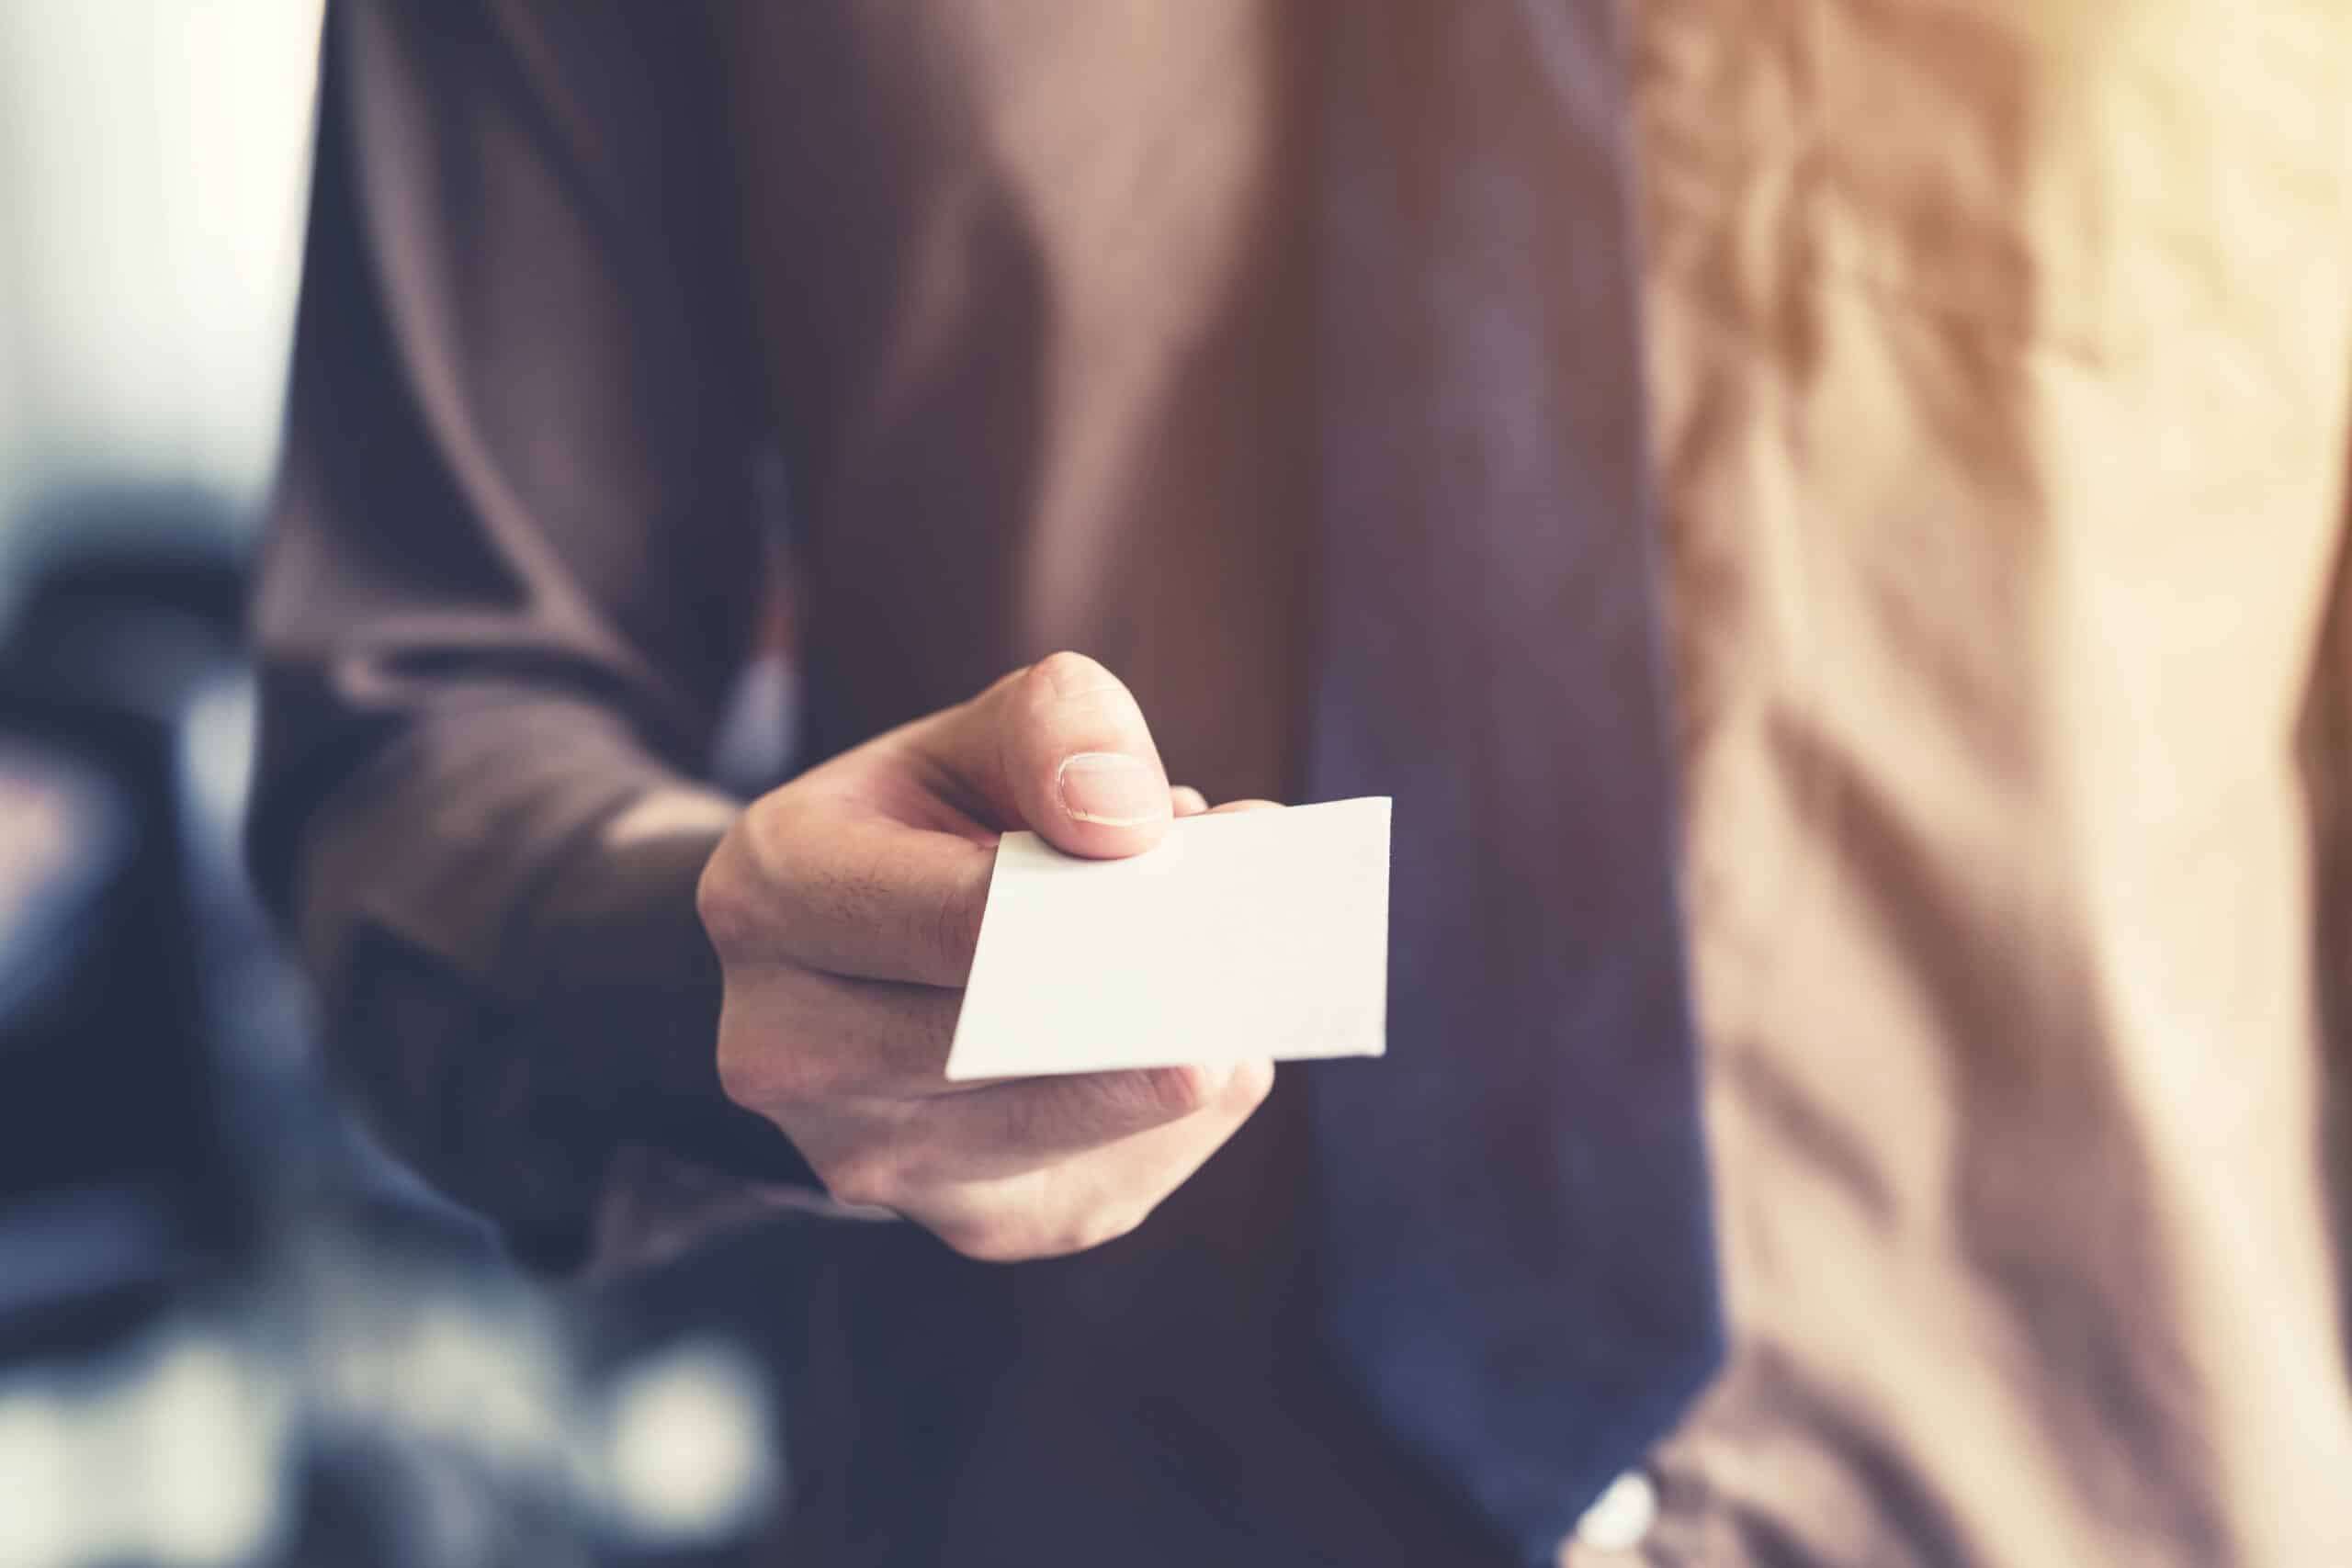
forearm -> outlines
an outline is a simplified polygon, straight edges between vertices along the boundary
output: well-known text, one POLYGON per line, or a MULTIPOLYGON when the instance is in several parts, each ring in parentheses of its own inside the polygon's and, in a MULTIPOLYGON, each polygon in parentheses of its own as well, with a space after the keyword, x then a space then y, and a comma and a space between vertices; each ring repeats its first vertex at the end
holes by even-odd
POLYGON ((727 683, 746 655, 764 558, 748 403, 708 279, 718 268, 690 26, 669 9, 505 0, 428 16, 398 5, 340 5, 328 16, 312 201, 283 459, 253 606, 264 709, 253 857, 265 894, 295 928, 323 998, 331 1048, 388 1139, 447 1190, 502 1221, 516 1243, 552 1258, 579 1245, 611 1160, 629 1142, 654 1142, 763 1175, 790 1168, 789 1149, 717 1097, 717 977, 694 920, 694 884, 729 807, 695 783, 727 683), (566 111, 585 97, 603 107, 592 121, 566 111))
POLYGON ((609 716, 579 705, 485 695, 421 717, 313 802, 285 787, 266 788, 258 829, 297 840, 289 911, 321 990, 336 1065, 385 1140, 444 1190, 496 1219, 517 1247, 548 1263, 567 1263, 582 1243, 614 1156, 629 1143, 654 1144, 748 1178, 806 1179, 787 1143, 766 1123, 727 1104, 715 1079, 718 969, 694 914, 695 882, 734 807, 646 755, 609 716))

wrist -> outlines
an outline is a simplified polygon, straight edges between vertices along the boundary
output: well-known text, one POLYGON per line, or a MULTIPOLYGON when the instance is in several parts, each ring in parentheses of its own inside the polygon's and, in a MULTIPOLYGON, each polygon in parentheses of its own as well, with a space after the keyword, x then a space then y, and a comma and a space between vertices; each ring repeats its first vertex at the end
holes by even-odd
POLYGON ((741 809, 739 802, 712 791, 680 784, 655 785, 610 815, 532 899, 529 924, 537 1013, 582 1048, 584 1071, 598 1057, 615 1066, 603 1085, 616 1141, 646 1143, 733 1175, 768 1181, 814 1184, 805 1163, 774 1124, 728 1100, 718 1079, 716 1042, 723 989, 722 972, 695 912, 695 890, 704 867, 741 809))

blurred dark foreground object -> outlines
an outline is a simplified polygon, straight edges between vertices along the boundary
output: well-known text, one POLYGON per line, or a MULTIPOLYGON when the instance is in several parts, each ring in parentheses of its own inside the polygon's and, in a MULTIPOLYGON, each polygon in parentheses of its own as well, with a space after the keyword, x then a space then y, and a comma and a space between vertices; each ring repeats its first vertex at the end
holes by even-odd
MULTIPOLYGON (((201 1037, 192 876, 203 856, 187 767, 187 722, 209 693, 236 678, 235 568, 227 557, 133 545, 123 532, 96 531, 113 543, 61 548, 18 592, 0 640, 0 1247, 9 1261, 0 1303, 0 1355, 68 1350, 106 1339, 163 1296, 204 1257, 233 1251, 237 1222, 201 1037)), ((194 530, 155 527, 153 537, 186 539, 194 530)), ((159 499, 138 510, 167 512, 159 499)))
POLYGON ((232 530, 191 496, 151 493, 96 498, 38 531, 56 544, 0 617, 0 1562, 17 1568, 297 1564, 735 1563, 770 1522, 777 1492, 770 1373, 723 1341, 691 1331, 691 1312, 650 1315, 628 1291, 567 1301, 521 1280, 478 1222, 435 1200, 377 1149, 340 1110, 317 1063, 296 982, 245 883, 238 844, 251 749, 251 677, 241 649, 242 568, 232 530))

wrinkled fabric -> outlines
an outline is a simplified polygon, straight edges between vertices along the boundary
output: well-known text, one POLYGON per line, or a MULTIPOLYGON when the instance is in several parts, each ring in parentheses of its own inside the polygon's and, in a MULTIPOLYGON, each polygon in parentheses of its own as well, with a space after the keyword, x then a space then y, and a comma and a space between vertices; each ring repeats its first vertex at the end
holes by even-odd
MULTIPOLYGON (((257 610, 268 697, 258 857, 326 984, 343 1058, 395 1141, 552 1258, 579 1255, 604 1197, 616 1256, 670 1193, 792 1179, 791 1152, 718 1102, 707 1049, 717 983, 692 930, 692 876, 727 810, 698 777, 763 576, 758 452, 781 447, 805 617, 806 755, 840 749, 1061 645, 1100 656, 1135 686, 1173 771, 1216 796, 1310 786, 1335 550, 1440 649, 1560 647, 1561 625, 1446 626, 1448 504, 1524 482, 1529 515, 1576 503, 1544 476, 1611 467, 1583 438, 1640 445, 1668 632, 1679 864, 1731 1359, 1649 1460, 1664 1510, 1634 1557, 1699 1565, 2352 1562, 2346 1292, 2352 621, 2342 559, 2352 338, 2352 17, 2324 0, 1628 1, 1611 50, 1544 0, 1395 5, 1383 114, 1341 116, 1368 11, 1279 0, 919 1, 858 6, 489 8, 479 26, 353 6, 336 14, 286 471, 257 610), (1552 252, 1565 290, 1585 254, 1637 257, 1637 365, 1540 332, 1552 252), (1636 200, 1555 212, 1529 185, 1581 166, 1597 137, 1629 147, 1636 200), (1624 420, 1554 421, 1518 393, 1548 383, 1613 401, 1624 420), (1349 207, 1348 168, 1383 172, 1379 222, 1349 207), (726 1178, 661 1184, 649 1172, 690 1158, 726 1178), (1444 234, 1421 272, 1395 238, 1444 234)), ((1503 1562, 1514 1553, 1331 1361, 1313 1114, 1292 1072, 1263 1112, 1135 1236, 1084 1258, 1012 1270, 966 1265, 904 1228, 793 1223, 794 1540, 803 1561, 1503 1562)), ((1566 692, 1440 756, 1505 844, 1590 694, 1566 692)), ((1461 659, 1400 712, 1520 689, 1461 659)), ((1551 604, 1544 553, 1479 609, 1551 604)), ((1628 1223, 1690 1224, 1623 1169, 1628 1223)), ((1499 942, 1525 941, 1535 899, 1485 910, 1499 942)))
POLYGON ((1672 561, 1687 807, 1685 868, 1736 1361, 1696 1419, 1657 1459, 1667 1502, 1657 1562, 2330 1563, 2352 1559, 2352 1400, 2345 1372, 2345 1191, 2326 1173, 2346 1138, 2342 1040, 2322 1024, 2348 954, 2318 919, 2338 857, 2344 705, 2342 542, 2352 286, 2352 14, 2331 5, 1840 3, 1726 12, 1699 0, 1642 0, 1631 64, 1643 160, 1652 431, 1672 561))

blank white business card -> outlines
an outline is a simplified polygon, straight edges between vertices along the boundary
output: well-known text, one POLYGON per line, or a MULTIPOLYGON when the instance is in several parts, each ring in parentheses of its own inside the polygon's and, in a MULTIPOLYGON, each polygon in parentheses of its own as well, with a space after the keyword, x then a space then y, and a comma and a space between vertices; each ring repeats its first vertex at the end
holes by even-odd
POLYGON ((945 1073, 953 1080, 1268 1059, 1293 1060, 1382 1055, 1385 1025, 1390 799, 1375 797, 1318 805, 1180 818, 1159 847, 1128 860, 1091 861, 1067 856, 1027 831, 1003 835, 945 1073))

